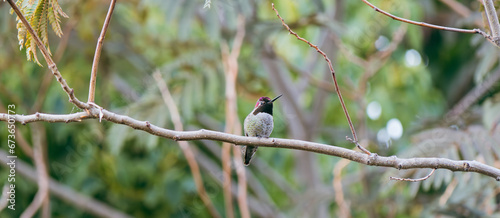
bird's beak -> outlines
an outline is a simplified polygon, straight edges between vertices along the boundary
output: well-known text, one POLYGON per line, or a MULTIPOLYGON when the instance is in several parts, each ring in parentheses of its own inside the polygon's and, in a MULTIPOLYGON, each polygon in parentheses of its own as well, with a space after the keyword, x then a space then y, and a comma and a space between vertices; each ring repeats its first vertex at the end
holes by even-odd
POLYGON ((282 94, 278 96, 271 100, 271 102, 273 102, 282 96, 282 94))

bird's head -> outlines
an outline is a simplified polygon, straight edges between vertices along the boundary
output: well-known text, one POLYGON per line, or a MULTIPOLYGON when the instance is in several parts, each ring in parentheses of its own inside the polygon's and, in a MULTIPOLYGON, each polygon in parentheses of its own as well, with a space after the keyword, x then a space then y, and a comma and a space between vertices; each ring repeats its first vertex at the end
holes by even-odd
POLYGON ((280 95, 278 96, 273 99, 271 99, 268 97, 262 96, 264 97, 260 97, 256 103, 255 108, 260 107, 258 106, 263 106, 265 104, 271 104, 271 106, 273 102, 282 96, 283 95, 280 95))
POLYGON ((255 115, 260 112, 264 112, 268 113, 272 115, 273 102, 275 101, 283 95, 280 95, 271 100, 269 97, 260 97, 256 103, 255 107, 254 114, 255 115))

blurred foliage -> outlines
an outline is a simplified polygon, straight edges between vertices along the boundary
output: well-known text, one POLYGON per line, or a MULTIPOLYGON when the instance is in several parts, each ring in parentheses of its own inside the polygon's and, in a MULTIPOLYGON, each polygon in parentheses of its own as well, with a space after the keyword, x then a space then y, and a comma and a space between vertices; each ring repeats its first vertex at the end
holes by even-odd
MULTIPOLYGON (((151 76, 156 68, 161 71, 179 107, 186 130, 202 129, 224 130, 225 107, 224 76, 220 51, 220 42, 232 42, 235 35, 238 15, 244 15, 246 23, 246 34, 239 58, 238 93, 238 115, 242 122, 260 96, 286 95, 276 104, 274 138, 302 138, 293 129, 302 124, 309 140, 350 148, 354 147, 344 139, 351 134, 335 92, 319 88, 312 80, 332 83, 328 68, 320 55, 304 43, 297 40, 284 29, 272 10, 270 1, 221 0, 201 1, 128 0, 118 1, 105 41, 98 74, 96 102, 108 110, 171 129, 170 115, 151 76), (287 95, 298 104, 297 110, 284 106, 287 95), (281 88, 273 78, 280 78, 291 91, 281 88), (305 117, 302 123, 297 121, 301 116, 305 117), (204 6, 209 1, 210 8, 204 6)), ((498 49, 480 36, 441 31, 403 24, 378 13, 360 1, 301 0, 274 2, 282 17, 300 35, 322 48, 332 60, 348 108, 360 138, 369 149, 382 155, 396 155, 400 157, 440 157, 475 160, 499 167, 499 147, 500 97, 498 85, 492 89, 458 121, 451 124, 444 122, 444 116, 464 95, 498 69, 498 49), (377 54, 385 49, 375 46, 378 40, 385 39, 391 42, 402 25, 408 25, 403 39, 385 60, 377 54), (387 121, 394 118, 400 120, 404 131, 400 139, 379 140, 381 130, 387 130, 387 121), (367 116, 367 104, 376 101, 382 106, 381 115, 373 120, 367 116), (414 49, 422 61, 414 65, 408 51, 414 49), (383 64, 363 84, 365 74, 378 64, 383 64), (363 60, 365 64, 356 63, 355 58, 363 60)), ((186 161, 177 143, 117 124, 88 120, 80 123, 43 123, 46 129, 48 165, 52 178, 84 194, 135 217, 209 217, 208 212, 200 200, 186 161)), ((492 178, 473 173, 456 173, 440 169, 425 182, 413 183, 389 181, 389 176, 424 177, 430 169, 400 171, 351 163, 342 170, 344 201, 348 203, 352 217, 408 217, 445 215, 470 217, 498 216, 498 184, 492 178)), ((252 165, 248 167, 250 208, 254 216, 278 215, 318 217, 322 215, 336 216, 339 210, 332 184, 332 172, 339 158, 282 149, 260 148, 252 165)), ((95 46, 108 6, 108 1, 89 0, 59 1, 70 19, 62 20, 60 31, 70 35, 58 68, 79 99, 85 100, 95 46)), ((18 48, 16 17, 9 14, 9 4, 1 3, 0 9, 0 107, 15 103, 18 115, 35 113, 34 103, 40 98, 41 82, 48 70, 25 60, 18 48)), ((475 26, 476 21, 483 22, 478 1, 459 1, 472 11, 471 17, 463 18, 438 1, 388 1, 372 0, 375 5, 396 15, 415 20, 455 27, 488 29, 484 26, 475 26)), ((193 141, 207 192, 220 213, 225 214, 221 182, 220 143, 193 141)), ((67 101, 67 96, 53 80, 46 92, 40 112, 65 114, 81 111, 67 101)), ((0 217, 17 217, 31 201, 38 188, 18 174, 17 211, 3 210, 0 217)), ((51 195, 51 209, 54 217, 85 217, 91 215, 51 195)), ((31 145, 31 128, 27 125, 16 127, 31 145)), ((44 43, 59 44, 63 40, 45 31, 44 43)), ((18 147, 17 156, 32 165, 32 160, 18 147)), ((44 19, 34 7, 25 7, 25 12, 44 19)), ((0 124, 0 139, 6 139, 7 128, 0 124)), ((7 171, 1 167, 0 176, 6 182, 7 171)), ((28 54, 35 51, 31 44, 25 44, 28 54)), ((40 0, 38 4, 53 2, 40 0)))

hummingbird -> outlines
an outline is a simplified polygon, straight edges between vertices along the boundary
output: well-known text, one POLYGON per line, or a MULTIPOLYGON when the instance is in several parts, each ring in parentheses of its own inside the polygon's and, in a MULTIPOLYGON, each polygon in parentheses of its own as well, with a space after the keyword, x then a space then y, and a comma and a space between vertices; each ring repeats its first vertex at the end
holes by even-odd
MULTIPOLYGON (((274 127, 273 120, 273 102, 283 95, 280 95, 271 100, 269 97, 260 97, 257 102, 252 112, 245 118, 244 123, 244 128, 245 136, 250 137, 268 138, 272 132, 274 127)), ((248 166, 258 147, 256 146, 242 146, 242 152, 244 156, 244 165, 248 166)))

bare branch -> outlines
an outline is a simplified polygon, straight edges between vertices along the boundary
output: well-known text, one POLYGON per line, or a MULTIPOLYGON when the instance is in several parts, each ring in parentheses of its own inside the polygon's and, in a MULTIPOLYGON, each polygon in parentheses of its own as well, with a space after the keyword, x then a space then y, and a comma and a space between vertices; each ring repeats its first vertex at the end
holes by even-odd
MULTIPOLYGON (((178 141, 205 140, 228 142, 234 144, 255 146, 280 148, 300 150, 340 157, 354 161, 362 164, 374 166, 389 167, 400 169, 411 169, 428 168, 447 169, 453 171, 474 172, 488 176, 500 181, 500 169, 472 160, 453 160, 445 158, 398 158, 395 156, 387 157, 374 154, 369 155, 349 149, 320 143, 289 139, 271 138, 266 139, 254 137, 248 137, 235 135, 203 129, 195 131, 175 131, 159 127, 146 121, 140 121, 127 116, 116 114, 105 109, 102 109, 103 119, 114 123, 126 125, 132 128, 140 130, 162 137, 178 141)), ((82 115, 86 115, 85 111, 79 113, 64 115, 58 115, 44 114, 37 117, 34 115, 11 115, 0 113, 0 121, 7 121, 11 119, 24 124, 37 121, 58 122, 77 122, 82 120, 82 115), (75 120, 67 120, 72 117, 75 120)), ((96 108, 90 108, 88 118, 97 118, 100 110, 96 108)))
POLYGON ((272 3, 272 8, 275 12, 277 16, 281 21, 283 26, 293 35, 298 39, 308 44, 309 46, 314 48, 319 53, 323 56, 327 63, 331 72, 335 88, 336 91, 343 110, 348 122, 353 138, 352 142, 361 150, 368 155, 371 154, 369 151, 364 148, 358 143, 358 139, 352 122, 340 91, 335 74, 335 70, 334 69, 331 61, 325 53, 315 45, 310 42, 307 40, 301 37, 296 33, 290 29, 290 27, 286 24, 284 20, 279 14, 277 10, 274 6, 274 3, 272 3))
POLYGON ((97 44, 94 56, 92 68, 90 81, 89 90, 88 102, 94 102, 95 94, 95 90, 97 75, 97 71, 99 62, 104 39, 107 31, 112 14, 113 13, 116 2, 116 0, 111 0, 111 2, 104 22, 97 44))
MULTIPOLYGON (((43 121, 52 123, 59 122, 63 122, 67 123, 72 122, 80 122, 84 119, 86 119, 95 118, 85 112, 82 112, 70 114, 54 114, 38 113, 37 111, 37 113, 29 115, 20 115, 22 116, 21 120, 16 120, 23 125, 27 124, 28 123, 39 121, 43 121)), ((3 114, 5 113, 0 113, 0 117, 5 118, 0 120, 7 121, 7 119, 11 118, 14 116, 13 115, 3 114)))
POLYGON ((385 15, 395 20, 415 25, 441 30, 456 32, 465 33, 479 34, 481 35, 489 41, 495 44, 496 46, 496 44, 492 39, 492 37, 483 31, 479 29, 465 29, 449 27, 436 25, 423 22, 419 22, 399 17, 391 14, 385 11, 378 8, 366 0, 362 0, 363 2, 372 8, 376 11, 385 15))
MULTIPOLYGON (((195 155, 187 141, 179 141, 178 143, 182 150, 190 168, 194 180, 199 194, 201 199, 209 211, 212 217, 221 217, 217 210, 216 210, 205 189, 202 178, 199 168, 198 164, 195 158, 195 155)), ((166 104, 169 110, 174 127, 176 131, 183 131, 183 127, 180 115, 178 109, 172 96, 168 88, 159 71, 155 71, 153 74, 159 88, 165 104, 166 104)))
POLYGON ((416 182, 423 181, 429 178, 436 170, 436 168, 434 168, 428 175, 422 178, 415 179, 407 178, 390 177, 390 180, 396 180, 403 181, 416 182))
POLYGON ((492 0, 482 0, 483 4, 485 8, 485 11, 489 26, 491 31, 493 41, 497 46, 500 40, 500 25, 494 4, 492 0))

